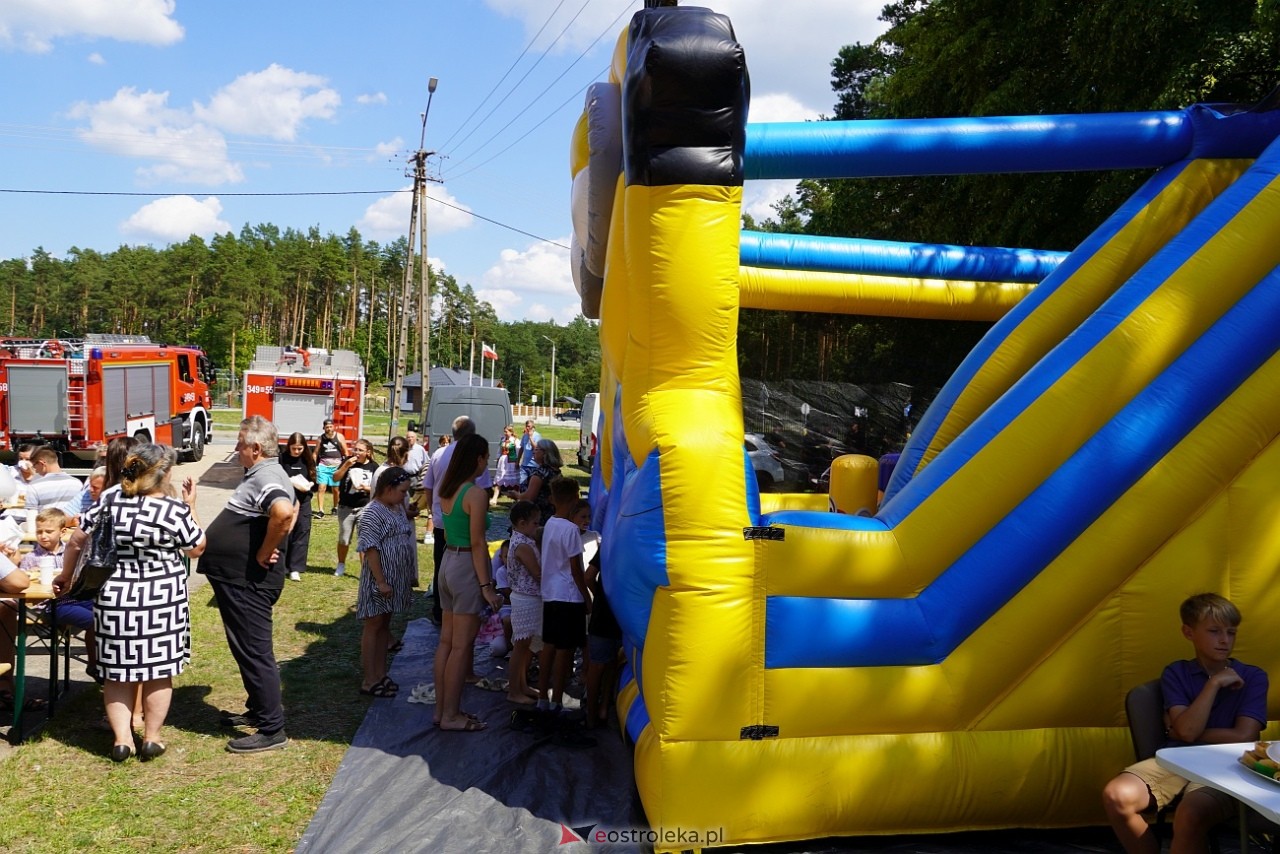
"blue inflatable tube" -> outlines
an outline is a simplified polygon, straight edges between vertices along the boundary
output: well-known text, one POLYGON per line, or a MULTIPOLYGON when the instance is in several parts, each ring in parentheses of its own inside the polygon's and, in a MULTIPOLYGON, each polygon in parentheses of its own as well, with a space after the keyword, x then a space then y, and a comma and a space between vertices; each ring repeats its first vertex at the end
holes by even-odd
POLYGON ((1280 327, 1270 319, 1280 314, 1280 271, 1273 270, 1150 385, 1007 516, 915 598, 870 600, 771 596, 766 607, 766 666, 771 668, 918 665, 940 662, 1030 581, 1242 383, 1280 348, 1280 327))
POLYGON ((740 263, 745 266, 822 272, 973 281, 1038 283, 1055 270, 1067 257, 1067 253, 1027 249, 990 248, 886 241, 857 238, 842 238, 742 231, 740 241, 740 263))
POLYGON ((1280 111, 1253 113, 1209 105, 1196 105, 1185 110, 1135 113, 936 119, 909 119, 755 124, 747 126, 745 165, 746 179, 840 178, 1114 170, 1159 168, 1186 158, 1223 157, 1256 157, 1280 132, 1280 111))

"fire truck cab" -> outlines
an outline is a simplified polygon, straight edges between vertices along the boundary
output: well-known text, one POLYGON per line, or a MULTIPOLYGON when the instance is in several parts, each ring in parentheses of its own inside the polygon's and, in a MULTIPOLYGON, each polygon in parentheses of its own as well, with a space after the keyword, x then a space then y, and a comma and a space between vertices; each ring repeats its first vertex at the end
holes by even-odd
POLYGON ((261 415, 275 425, 282 444, 293 432, 301 432, 311 443, 321 436, 325 419, 332 419, 338 432, 350 443, 361 437, 365 380, 363 365, 358 355, 351 351, 258 346, 252 366, 244 373, 243 400, 243 416, 261 415))
POLYGON ((121 435, 175 447, 189 460, 200 460, 212 431, 210 383, 214 377, 211 363, 202 350, 194 347, 159 345, 142 336, 88 335, 83 338, 30 339, 0 338, 0 458, 11 458, 22 443, 50 444, 66 458, 92 463, 101 445, 121 435))

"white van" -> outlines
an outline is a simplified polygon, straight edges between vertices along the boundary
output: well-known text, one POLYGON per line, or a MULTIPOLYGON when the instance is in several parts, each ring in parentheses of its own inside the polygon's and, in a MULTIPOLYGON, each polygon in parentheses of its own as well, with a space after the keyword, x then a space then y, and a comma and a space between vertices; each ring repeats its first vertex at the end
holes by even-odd
POLYGON ((460 415, 468 415, 475 424, 477 433, 487 439, 490 445, 489 466, 491 473, 496 472, 499 449, 504 429, 513 422, 509 393, 505 388, 474 386, 433 386, 430 391, 426 422, 421 431, 430 451, 434 452, 439 435, 451 433, 453 420, 460 415))
POLYGON ((581 408, 579 445, 577 454, 579 466, 591 472, 592 458, 595 452, 602 421, 602 414, 599 404, 600 393, 588 393, 585 397, 581 408))

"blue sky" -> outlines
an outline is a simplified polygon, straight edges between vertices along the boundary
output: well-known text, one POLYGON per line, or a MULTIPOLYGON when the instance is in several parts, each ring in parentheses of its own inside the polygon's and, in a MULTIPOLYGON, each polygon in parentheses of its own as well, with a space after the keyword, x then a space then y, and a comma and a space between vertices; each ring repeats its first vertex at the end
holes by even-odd
MULTIPOLYGON (((641 0, 385 0, 368 4, 289 0, 3 0, 0 4, 0 189, 46 192, 0 194, 0 258, 26 257, 38 246, 61 258, 72 246, 110 251, 123 244, 163 246, 260 223, 343 234, 354 224, 365 238, 387 243, 408 231, 409 201, 406 156, 419 145, 429 76, 440 79, 428 117, 425 147, 443 155, 432 159, 428 211, 428 257, 493 304, 501 318, 570 321, 579 309, 569 270, 569 139, 587 84, 604 77, 612 47, 641 0), (311 192, 349 193, 313 196, 270 195, 311 192)), ((710 7, 729 16, 746 51, 752 82, 751 122, 804 120, 832 110, 829 63, 842 44, 871 40, 882 31, 879 0, 725 0, 710 7)), ((759 216, 790 186, 781 182, 752 182, 746 188, 746 208, 759 216)))

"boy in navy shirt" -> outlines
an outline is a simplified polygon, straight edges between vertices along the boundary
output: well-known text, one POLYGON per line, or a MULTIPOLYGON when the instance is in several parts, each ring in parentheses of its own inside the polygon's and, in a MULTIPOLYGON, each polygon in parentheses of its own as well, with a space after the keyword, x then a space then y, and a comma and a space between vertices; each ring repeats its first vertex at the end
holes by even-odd
MULTIPOLYGON (((1266 722, 1267 675, 1261 669, 1230 658, 1242 616, 1234 604, 1217 594, 1204 593, 1188 598, 1180 608, 1182 634, 1192 643, 1196 658, 1170 663, 1162 673, 1161 682, 1167 727, 1167 747, 1256 741, 1266 722)), ((1235 802, 1228 794, 1191 782, 1161 767, 1153 757, 1129 766, 1104 788, 1104 807, 1115 834, 1127 852, 1159 852, 1159 843, 1143 815, 1146 811, 1163 809, 1181 793, 1182 799, 1174 816, 1174 850, 1203 850, 1210 828, 1235 814, 1235 802)))

